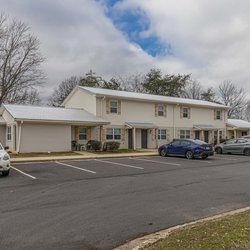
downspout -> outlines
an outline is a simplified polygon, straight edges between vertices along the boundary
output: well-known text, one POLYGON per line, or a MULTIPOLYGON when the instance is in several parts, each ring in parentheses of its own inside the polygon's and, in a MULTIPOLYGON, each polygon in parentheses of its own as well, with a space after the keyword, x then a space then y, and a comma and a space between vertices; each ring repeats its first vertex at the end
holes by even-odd
POLYGON ((21 152, 20 151, 21 140, 21 136, 22 128, 23 120, 21 120, 19 127, 18 140, 17 153, 21 152))

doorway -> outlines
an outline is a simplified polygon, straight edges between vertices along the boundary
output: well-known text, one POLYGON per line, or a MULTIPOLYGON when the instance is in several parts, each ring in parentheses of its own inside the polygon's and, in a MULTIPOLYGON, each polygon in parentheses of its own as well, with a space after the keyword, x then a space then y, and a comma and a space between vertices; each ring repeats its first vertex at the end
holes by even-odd
POLYGON ((146 129, 142 129, 141 132, 141 148, 145 148, 146 150, 147 147, 147 143, 148 145, 147 140, 147 134, 148 134, 146 129))
POLYGON ((204 141, 208 143, 209 141, 209 131, 204 131, 204 141))
POLYGON ((195 133, 195 139, 199 140, 200 138, 200 131, 196 130, 195 133))
POLYGON ((129 149, 133 149, 133 130, 132 129, 128 129, 128 147, 129 149))

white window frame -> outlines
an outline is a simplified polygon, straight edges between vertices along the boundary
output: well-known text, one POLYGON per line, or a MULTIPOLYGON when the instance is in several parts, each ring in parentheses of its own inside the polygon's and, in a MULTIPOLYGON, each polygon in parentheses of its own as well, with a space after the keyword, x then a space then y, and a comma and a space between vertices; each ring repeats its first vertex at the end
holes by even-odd
POLYGON ((189 108, 187 107, 183 107, 182 112, 182 117, 184 118, 188 118, 189 116, 189 108))
POLYGON ((158 116, 164 116, 164 105, 160 105, 162 104, 158 105, 158 116))
POLYGON ((222 111, 220 110, 216 110, 216 120, 221 120, 222 118, 222 111))
POLYGON ((12 126, 8 125, 10 126, 7 126, 7 140, 10 141, 12 140, 12 126))
POLYGON ((158 129, 158 140, 166 140, 167 138, 167 133, 166 129, 158 129))
POLYGON ((180 130, 180 139, 190 139, 191 137, 191 131, 189 130, 180 130))
POLYGON ((110 100, 110 113, 113 114, 117 114, 118 112, 118 101, 116 100, 110 100))
POLYGON ((87 128, 85 127, 79 127, 78 132, 78 139, 81 140, 87 140, 87 128), (85 130, 86 131, 82 131, 81 133, 81 129, 85 130), (83 136, 83 138, 79 138, 82 136, 83 136))
POLYGON ((106 131, 106 140, 121 140, 121 128, 107 128, 106 131))

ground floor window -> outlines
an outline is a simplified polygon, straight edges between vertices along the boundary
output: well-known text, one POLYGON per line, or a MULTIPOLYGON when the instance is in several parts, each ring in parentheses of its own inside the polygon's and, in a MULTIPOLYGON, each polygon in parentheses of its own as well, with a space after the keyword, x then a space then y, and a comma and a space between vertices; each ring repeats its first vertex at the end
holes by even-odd
POLYGON ((121 138, 121 129, 119 128, 107 128, 106 131, 106 139, 109 140, 120 140, 121 138))
POLYGON ((189 139, 190 137, 190 130, 180 130, 180 138, 183 139, 189 139))
POLYGON ((7 126, 7 140, 10 141, 11 141, 12 137, 12 130, 11 126, 7 126))
POLYGON ((158 129, 158 140, 166 140, 166 129, 158 129))
POLYGON ((79 140, 87 140, 87 128, 81 127, 79 127, 79 140))

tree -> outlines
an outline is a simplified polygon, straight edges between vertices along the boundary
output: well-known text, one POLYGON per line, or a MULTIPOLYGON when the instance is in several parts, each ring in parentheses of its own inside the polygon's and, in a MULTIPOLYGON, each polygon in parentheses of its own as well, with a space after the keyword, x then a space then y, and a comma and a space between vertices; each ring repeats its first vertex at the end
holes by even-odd
POLYGON ((250 100, 248 100, 245 110, 245 113, 244 118, 248 121, 250 121, 250 100))
POLYGON ((200 100, 202 96, 203 91, 202 87, 200 83, 196 81, 189 81, 184 88, 182 96, 185 98, 191 99, 195 99, 200 100))
POLYGON ((158 69, 151 69, 149 73, 146 75, 145 80, 143 84, 143 88, 144 88, 146 93, 158 95, 162 95, 169 96, 179 97, 183 94, 183 90, 185 86, 190 78, 190 75, 179 75, 181 74, 175 75, 170 75, 168 74, 163 76, 161 71, 158 69))
POLYGON ((231 107, 228 111, 228 118, 237 118, 242 119, 244 116, 244 109, 246 108, 247 104, 245 92, 242 88, 237 88, 237 86, 230 81, 227 80, 222 83, 219 86, 220 102, 227 106, 231 107))
POLYGON ((61 105, 62 103, 74 88, 75 87, 80 84, 80 77, 75 76, 71 76, 70 78, 63 80, 61 84, 56 88, 54 90, 52 94, 49 99, 48 104, 49 106, 53 106, 57 107, 61 105))
POLYGON ((103 87, 103 86, 105 82, 102 78, 103 77, 97 76, 95 76, 96 73, 91 70, 89 72, 85 74, 85 76, 80 79, 80 84, 81 86, 92 87, 103 87))
POLYGON ((11 20, 2 14, 0 17, 0 105, 4 102, 19 103, 27 103, 29 99, 33 99, 29 95, 38 97, 38 92, 31 89, 36 86, 41 85, 45 77, 43 72, 40 67, 44 60, 39 51, 39 40, 34 36, 30 34, 30 28, 25 24, 16 20, 11 20))
POLYGON ((201 99, 207 101, 214 102, 218 102, 214 89, 211 87, 201 93, 201 99))
POLYGON ((104 81, 103 84, 102 88, 117 90, 122 90, 121 84, 117 79, 113 78, 112 78, 108 81, 104 81))

